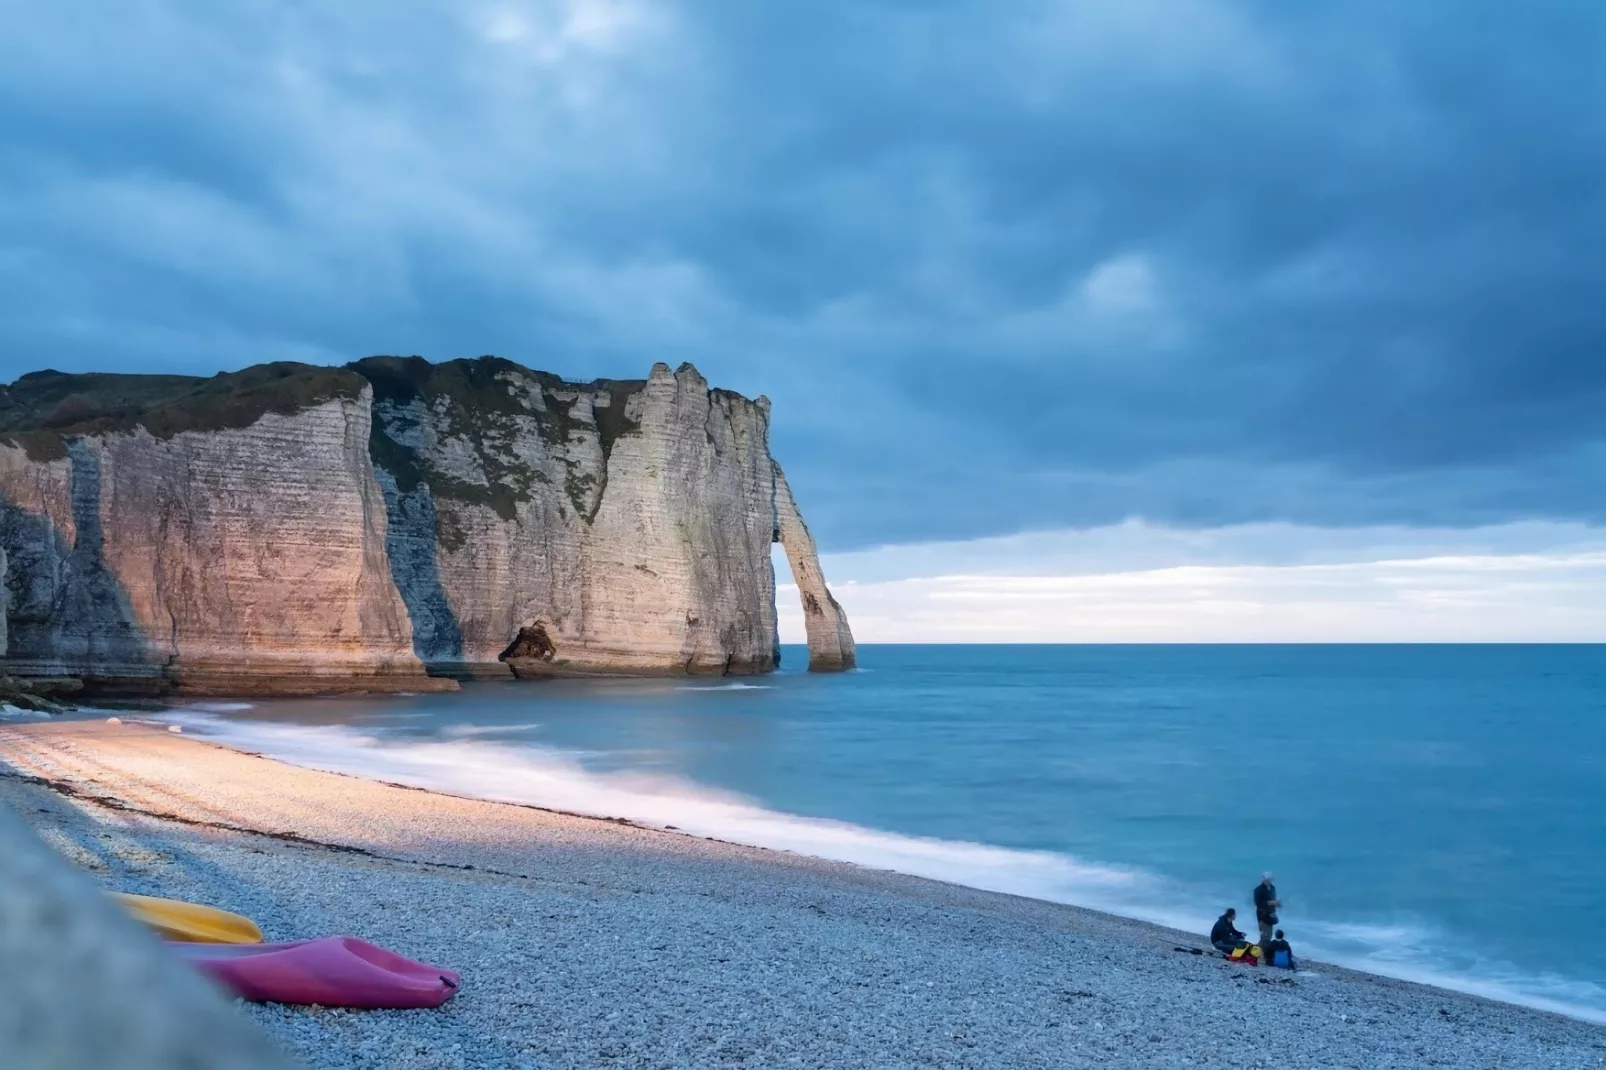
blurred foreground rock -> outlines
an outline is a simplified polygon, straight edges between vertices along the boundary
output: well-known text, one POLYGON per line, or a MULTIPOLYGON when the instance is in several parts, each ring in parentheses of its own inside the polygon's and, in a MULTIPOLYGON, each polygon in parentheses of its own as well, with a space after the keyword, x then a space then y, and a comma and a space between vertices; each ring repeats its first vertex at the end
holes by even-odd
POLYGON ((11 1070, 199 1070, 286 1070, 293 1065, 271 1042, 237 1014, 226 1000, 116 909, 98 888, 35 838, 6 807, 0 805, 0 963, 5 973, 5 996, 0 1001, 0 1064, 11 1070))

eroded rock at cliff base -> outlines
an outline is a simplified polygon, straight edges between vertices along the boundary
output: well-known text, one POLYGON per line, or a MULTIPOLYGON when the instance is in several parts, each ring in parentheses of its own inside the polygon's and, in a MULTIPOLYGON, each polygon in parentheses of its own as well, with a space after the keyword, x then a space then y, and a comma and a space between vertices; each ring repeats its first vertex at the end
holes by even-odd
POLYGON ((783 546, 794 576, 802 603, 809 654, 809 670, 815 672, 838 672, 856 667, 856 646, 844 611, 828 589, 819 563, 816 545, 796 505, 793 495, 779 464, 775 464, 775 537, 783 546))
POLYGON ((544 624, 538 621, 520 629, 519 634, 499 657, 520 678, 540 678, 554 675, 552 667, 557 654, 557 649, 547 632, 544 624))

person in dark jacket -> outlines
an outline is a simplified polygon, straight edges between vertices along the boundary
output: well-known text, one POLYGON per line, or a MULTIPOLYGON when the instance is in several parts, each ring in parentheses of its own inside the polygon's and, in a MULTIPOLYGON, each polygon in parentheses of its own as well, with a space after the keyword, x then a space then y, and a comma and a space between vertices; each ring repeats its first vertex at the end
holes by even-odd
POLYGON ((1261 882, 1254 888, 1253 897, 1260 937, 1260 943, 1263 948, 1269 944, 1273 938, 1273 930, 1279 920, 1277 909, 1280 905, 1272 873, 1263 873, 1261 882))
POLYGON ((1213 926, 1210 936, 1211 943, 1219 951, 1225 954, 1244 944, 1245 934, 1235 928, 1236 908, 1228 908, 1213 926))
POLYGON ((1264 956, 1264 961, 1274 966, 1281 966, 1290 970, 1297 969, 1289 942, 1285 938, 1283 930, 1277 929, 1272 940, 1263 946, 1264 956), (1286 954, 1286 962, 1279 961, 1279 953, 1286 954))

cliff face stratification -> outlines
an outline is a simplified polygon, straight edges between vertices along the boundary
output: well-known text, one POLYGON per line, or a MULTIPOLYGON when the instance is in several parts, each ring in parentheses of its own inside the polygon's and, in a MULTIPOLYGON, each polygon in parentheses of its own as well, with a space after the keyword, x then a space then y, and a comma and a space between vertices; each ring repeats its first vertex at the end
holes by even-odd
POLYGON ((275 364, 211 378, 27 375, 0 394, 0 545, 8 555, 8 671, 18 675, 79 675, 111 685, 223 692, 429 686, 426 674, 754 673, 773 669, 777 656, 771 543, 783 540, 804 596, 812 669, 851 667, 852 639, 820 576, 814 549, 767 445, 769 404, 710 388, 693 367, 655 366, 647 380, 575 384, 495 358, 432 364, 417 358, 370 358, 340 370, 275 364))

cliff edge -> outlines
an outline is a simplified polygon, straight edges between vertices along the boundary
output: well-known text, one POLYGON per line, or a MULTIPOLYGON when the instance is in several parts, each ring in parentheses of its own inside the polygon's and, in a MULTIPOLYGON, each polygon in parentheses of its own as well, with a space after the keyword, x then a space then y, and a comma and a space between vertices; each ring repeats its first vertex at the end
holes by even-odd
POLYGON ((692 366, 655 365, 646 379, 573 383, 493 357, 432 364, 420 358, 373 357, 339 369, 277 363, 212 377, 31 374, 0 390, 0 549, 6 556, 6 671, 17 677, 77 676, 108 690, 233 693, 438 688, 461 676, 767 672, 778 664, 771 543, 783 541, 804 599, 813 670, 851 667, 852 642, 780 470, 768 453, 769 403, 711 388, 692 366))

